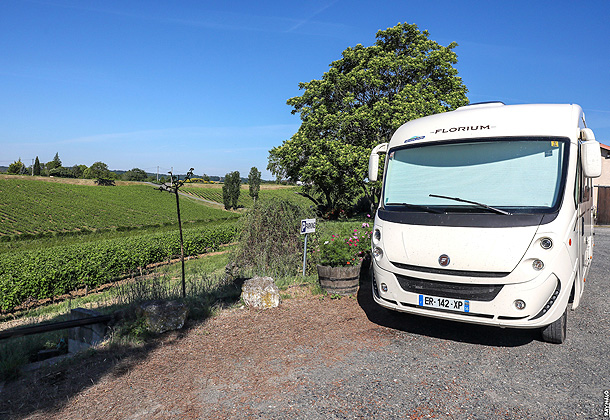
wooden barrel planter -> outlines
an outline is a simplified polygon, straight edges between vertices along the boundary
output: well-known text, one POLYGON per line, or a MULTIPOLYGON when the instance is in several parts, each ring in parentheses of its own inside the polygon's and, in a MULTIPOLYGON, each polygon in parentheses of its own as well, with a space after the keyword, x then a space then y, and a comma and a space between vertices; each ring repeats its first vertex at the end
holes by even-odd
POLYGON ((321 287, 330 294, 336 294, 344 296, 356 293, 358 289, 361 265, 357 265, 344 267, 334 267, 317 265, 319 281, 321 287))

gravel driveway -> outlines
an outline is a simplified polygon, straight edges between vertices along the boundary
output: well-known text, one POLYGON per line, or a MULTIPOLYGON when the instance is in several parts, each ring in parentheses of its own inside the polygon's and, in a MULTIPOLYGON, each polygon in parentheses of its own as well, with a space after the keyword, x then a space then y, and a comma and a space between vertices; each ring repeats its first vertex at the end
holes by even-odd
POLYGON ((310 295, 295 287, 290 292, 294 296, 272 311, 230 310, 180 333, 168 334, 137 350, 100 349, 94 356, 73 362, 57 370, 41 371, 6 386, 0 394, 0 418, 107 419, 206 419, 211 418, 296 419, 594 419, 603 417, 604 391, 610 389, 610 298, 608 275, 610 268, 610 229, 598 227, 593 265, 580 308, 568 314, 568 338, 562 346, 541 342, 536 331, 494 329, 387 312, 372 302, 369 283, 362 285, 357 297, 332 300, 310 295))

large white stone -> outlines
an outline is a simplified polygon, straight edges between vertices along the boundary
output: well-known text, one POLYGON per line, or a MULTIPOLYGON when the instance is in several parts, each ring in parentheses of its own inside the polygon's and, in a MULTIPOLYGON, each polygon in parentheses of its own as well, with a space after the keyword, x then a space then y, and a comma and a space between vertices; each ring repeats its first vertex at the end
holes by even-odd
POLYGON ((259 276, 246 280, 242 287, 241 297, 245 304, 252 307, 260 309, 266 309, 279 306, 280 300, 279 289, 271 277, 257 277, 259 276))

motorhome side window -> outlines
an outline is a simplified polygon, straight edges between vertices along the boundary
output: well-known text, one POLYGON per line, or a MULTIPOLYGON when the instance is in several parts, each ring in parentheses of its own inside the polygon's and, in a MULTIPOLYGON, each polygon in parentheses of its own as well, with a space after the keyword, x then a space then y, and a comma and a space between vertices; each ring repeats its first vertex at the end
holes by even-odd
POLYGON ((485 211, 470 204, 429 196, 436 195, 455 197, 517 212, 540 211, 556 208, 559 203, 563 183, 565 179, 567 147, 564 139, 546 138, 495 138, 476 141, 442 143, 396 149, 389 152, 383 203, 387 210, 398 209, 398 204, 404 204, 400 211, 406 211, 404 205, 423 206, 448 212, 457 211, 485 211))
POLYGON ((580 202, 581 202, 581 177, 580 172, 581 174, 580 152, 577 161, 577 167, 574 188, 574 202, 577 207, 580 202))

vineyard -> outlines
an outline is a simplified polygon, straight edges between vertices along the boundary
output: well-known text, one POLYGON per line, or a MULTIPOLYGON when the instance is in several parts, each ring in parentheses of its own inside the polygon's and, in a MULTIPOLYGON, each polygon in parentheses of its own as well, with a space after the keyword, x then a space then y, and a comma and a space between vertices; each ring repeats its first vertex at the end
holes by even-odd
MULTIPOLYGON (((104 229, 161 225, 177 222, 175 199, 170 193, 158 191, 151 185, 121 185, 110 187, 103 187, 92 185, 77 185, 65 183, 46 182, 20 177, 18 178, 0 178, 0 236, 30 237, 47 233, 64 232, 77 232, 104 229)), ((210 221, 237 217, 234 213, 227 212, 221 209, 205 206, 191 200, 181 200, 181 217, 184 222, 195 221, 210 221)))
MULTIPOLYGON (((298 192, 297 187, 271 188, 262 187, 259 193, 259 200, 264 201, 276 198, 283 199, 294 202, 298 204, 308 206, 313 204, 311 200, 296 193, 298 192)), ((205 200, 223 204, 223 197, 222 188, 219 184, 213 185, 197 185, 189 184, 180 190, 185 193, 205 200)), ((238 202, 238 206, 248 208, 253 206, 254 201, 249 194, 248 186, 246 185, 241 188, 240 196, 238 202)))
MULTIPOLYGON (((103 187, 95 185, 45 181, 33 178, 0 176, 0 311, 10 311, 27 300, 50 298, 83 287, 92 288, 137 271, 146 265, 163 261, 179 255, 180 247, 178 238, 175 196, 146 184, 120 184, 116 186, 103 187)), ((181 195, 180 205, 185 241, 185 256, 194 255, 216 250, 220 245, 236 241, 239 213, 230 212, 181 195)), ((259 201, 281 198, 308 206, 312 204, 308 199, 297 194, 295 188, 263 187, 259 194, 259 201)), ((222 186, 192 184, 184 187, 181 191, 204 200, 222 203, 222 186)), ((239 204, 245 207, 253 206, 253 201, 246 186, 241 189, 239 204)))
MULTIPOLYGON (((41 299, 60 295, 85 286, 92 288, 133 272, 149 264, 170 259, 180 254, 179 232, 165 233, 149 234, 110 240, 101 240, 84 243, 10 253, 0 254, 0 310, 7 311, 22 303, 27 299, 41 299)), ((200 227, 186 230, 184 236, 185 255, 189 256, 217 250, 220 245, 234 241, 237 231, 237 221, 227 221, 213 227, 200 227)))

